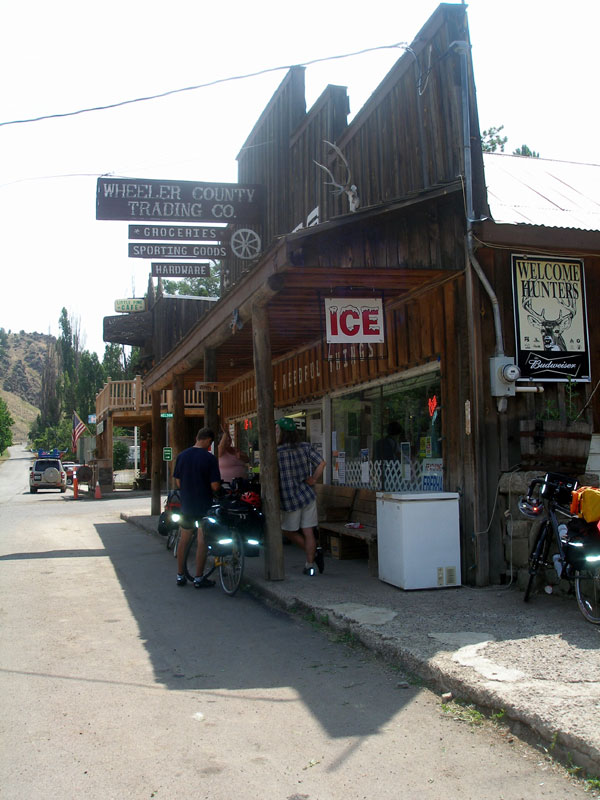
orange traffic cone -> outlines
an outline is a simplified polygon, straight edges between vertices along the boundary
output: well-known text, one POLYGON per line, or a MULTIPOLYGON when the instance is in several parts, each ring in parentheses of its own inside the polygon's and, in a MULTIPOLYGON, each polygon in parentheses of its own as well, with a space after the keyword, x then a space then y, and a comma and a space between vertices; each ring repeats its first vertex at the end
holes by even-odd
POLYGON ((100 487, 98 480, 96 483, 95 492, 95 499, 101 499, 102 495, 100 487))
POLYGON ((73 483, 72 481, 73 491, 73 499, 77 500, 78 498, 78 481, 75 473, 73 477, 73 483))

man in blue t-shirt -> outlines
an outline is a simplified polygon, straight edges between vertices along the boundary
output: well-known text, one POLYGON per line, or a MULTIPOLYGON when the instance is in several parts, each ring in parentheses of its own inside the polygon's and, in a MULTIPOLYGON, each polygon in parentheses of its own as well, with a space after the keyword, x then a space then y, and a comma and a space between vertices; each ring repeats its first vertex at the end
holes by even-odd
POLYGON ((194 528, 197 527, 197 542, 196 569, 194 583, 195 588, 210 588, 216 583, 203 576, 206 559, 206 547, 202 526, 198 523, 212 504, 213 494, 221 487, 221 478, 217 458, 209 451, 214 438, 214 432, 208 428, 202 428, 198 432, 193 446, 181 452, 177 458, 173 475, 180 493, 182 518, 180 523, 181 537, 177 552, 178 569, 177 586, 184 586, 187 582, 184 569, 187 546, 194 528))

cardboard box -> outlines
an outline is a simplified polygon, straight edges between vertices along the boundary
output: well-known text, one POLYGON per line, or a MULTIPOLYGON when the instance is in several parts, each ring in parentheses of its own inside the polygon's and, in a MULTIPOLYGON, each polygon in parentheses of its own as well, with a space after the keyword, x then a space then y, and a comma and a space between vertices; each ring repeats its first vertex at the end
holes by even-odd
POLYGON ((330 551, 332 557, 340 560, 347 559, 351 559, 368 558, 368 547, 367 543, 353 537, 330 535, 330 551))

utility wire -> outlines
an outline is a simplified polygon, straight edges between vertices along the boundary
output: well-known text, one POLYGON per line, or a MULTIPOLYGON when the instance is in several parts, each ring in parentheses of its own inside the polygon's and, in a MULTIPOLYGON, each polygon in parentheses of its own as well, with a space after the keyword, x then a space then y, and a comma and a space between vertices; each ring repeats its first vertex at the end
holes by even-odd
POLYGON ((206 83, 170 90, 160 93, 117 102, 110 104, 80 109, 75 111, 38 116, 38 117, 0 122, 0 126, 4 126, 37 122, 50 119, 64 118, 97 111, 102 111, 136 103, 144 102, 161 98, 180 93, 209 87, 224 83, 247 79, 274 72, 291 69, 295 66, 309 66, 319 63, 352 57, 375 51, 400 48, 408 49, 409 45, 405 41, 388 45, 383 45, 349 53, 315 59, 294 65, 286 65, 265 69, 250 73, 218 79, 206 83))

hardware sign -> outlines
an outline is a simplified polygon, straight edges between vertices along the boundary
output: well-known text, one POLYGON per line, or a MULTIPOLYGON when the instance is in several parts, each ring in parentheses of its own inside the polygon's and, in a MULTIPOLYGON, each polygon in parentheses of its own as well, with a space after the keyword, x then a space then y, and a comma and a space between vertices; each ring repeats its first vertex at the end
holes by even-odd
POLYGON ((263 186, 252 184, 185 182, 134 179, 98 178, 97 186, 96 219, 101 220, 122 220, 134 222, 142 220, 174 222, 178 221, 252 223, 260 221, 264 197, 263 186))
POLYGON ((151 273, 153 277, 166 277, 170 278, 185 277, 210 277, 210 265, 207 263, 194 263, 186 262, 182 263, 172 262, 153 262, 151 265, 151 273))

